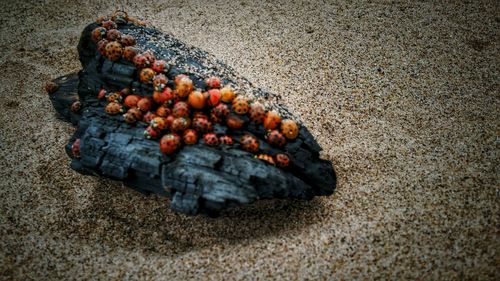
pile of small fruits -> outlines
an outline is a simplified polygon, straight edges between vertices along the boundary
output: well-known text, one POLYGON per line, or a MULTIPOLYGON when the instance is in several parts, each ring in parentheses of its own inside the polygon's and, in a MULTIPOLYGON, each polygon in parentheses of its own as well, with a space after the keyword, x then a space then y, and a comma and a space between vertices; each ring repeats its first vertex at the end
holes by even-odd
MULTIPOLYGON (((282 119, 276 111, 267 111, 263 105, 242 95, 238 95, 230 85, 221 86, 221 80, 217 77, 208 77, 205 81, 206 89, 195 89, 191 78, 184 74, 177 75, 172 82, 173 88, 167 86, 169 81, 166 75, 170 65, 165 61, 157 59, 151 51, 140 52, 135 46, 135 38, 129 35, 123 35, 117 28, 117 23, 112 20, 98 20, 101 26, 96 28, 92 33, 92 39, 97 45, 98 52, 111 61, 116 61, 122 58, 134 63, 138 71, 139 80, 145 84, 151 84, 153 88, 152 96, 141 96, 126 88, 118 92, 109 92, 102 88, 98 94, 98 98, 108 100, 104 111, 111 115, 123 114, 123 121, 130 124, 138 122, 143 122, 149 125, 144 132, 144 136, 149 139, 160 139, 160 150, 166 154, 171 154, 178 150, 183 145, 194 145, 201 137, 205 144, 210 146, 227 145, 233 145, 233 138, 229 135, 217 135, 214 131, 214 123, 222 124, 234 130, 242 128, 249 121, 266 128, 266 141, 273 146, 280 148, 284 147, 287 141, 291 141, 297 138, 299 133, 299 125, 291 119, 282 119)), ((288 167, 290 160, 286 154, 280 153, 272 156, 267 154, 259 154, 259 140, 251 134, 247 133, 240 138, 240 146, 243 150, 253 153, 255 157, 268 163, 282 167, 288 167)), ((121 19, 127 16, 122 15, 121 19)))

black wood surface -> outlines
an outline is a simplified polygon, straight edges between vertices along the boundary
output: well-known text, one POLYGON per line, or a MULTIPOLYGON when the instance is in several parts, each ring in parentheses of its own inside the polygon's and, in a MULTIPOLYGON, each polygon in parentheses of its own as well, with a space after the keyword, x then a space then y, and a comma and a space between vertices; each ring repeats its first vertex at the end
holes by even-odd
MULTIPOLYGON (((171 198, 171 210, 191 215, 202 213, 215 215, 224 208, 252 202, 259 199, 280 198, 297 198, 310 199, 316 196, 333 194, 336 183, 336 177, 331 162, 319 158, 320 147, 306 128, 301 126, 299 137, 294 141, 288 142, 284 149, 277 149, 265 143, 263 127, 247 125, 241 131, 229 131, 235 138, 235 145, 210 147, 201 143, 184 147, 173 155, 164 155, 160 152, 158 140, 148 140, 143 137, 143 132, 147 125, 141 122, 131 125, 124 123, 122 115, 110 116, 103 111, 106 102, 96 99, 99 89, 119 90, 128 86, 140 95, 151 96, 152 87, 138 82, 136 67, 123 59, 113 63, 98 54, 95 43, 90 39, 90 32, 98 25, 94 23, 86 27, 82 34, 78 47, 82 69, 79 73, 62 77, 55 80, 60 86, 50 97, 59 117, 74 124, 77 130, 66 146, 67 154, 72 157, 71 168, 81 173, 106 177, 121 181, 126 185, 146 194, 152 192, 171 198), (239 149, 238 140, 244 132, 250 132, 260 139, 261 153, 288 153, 292 164, 285 169, 276 167, 255 158, 252 154, 239 149), (81 157, 76 159, 71 152, 71 146, 78 137, 81 141, 81 157), (79 98, 83 107, 79 113, 74 113, 69 110, 71 104, 79 98)), ((131 34, 136 38, 138 47, 143 50, 151 49, 159 59, 164 59, 173 63, 167 75, 170 80, 180 73, 188 74, 197 87, 204 87, 204 78, 213 75, 221 77, 223 84, 229 84, 256 99, 270 104, 285 117, 293 116, 285 107, 279 104, 279 96, 273 95, 253 86, 249 81, 239 76, 229 67, 220 62, 208 53, 186 45, 172 37, 154 29, 129 24, 118 27, 123 34, 131 34)), ((218 132, 229 130, 223 126, 215 126, 218 132)))

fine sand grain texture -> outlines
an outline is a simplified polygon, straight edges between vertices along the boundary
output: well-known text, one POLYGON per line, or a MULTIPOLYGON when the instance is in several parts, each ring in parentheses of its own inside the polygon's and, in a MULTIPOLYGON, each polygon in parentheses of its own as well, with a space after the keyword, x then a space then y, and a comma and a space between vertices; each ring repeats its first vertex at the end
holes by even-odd
POLYGON ((281 96, 284 104, 300 117, 324 149, 323 157, 333 161, 339 179, 336 194, 310 201, 285 201, 263 202, 225 212, 220 218, 188 217, 170 212, 167 199, 154 196, 146 197, 110 180, 81 175, 71 170, 63 148, 75 128, 57 119, 47 95, 42 88, 46 81, 80 69, 76 48, 81 30, 98 16, 112 13, 115 1, 46 1, 0 2, 0 106, 0 279, 31 280, 109 279, 180 280, 280 279, 285 280, 316 279, 455 279, 500 280, 500 170, 499 165, 500 131, 500 5, 498 1, 328 1, 334 3, 291 1, 217 1, 207 5, 202 1, 142 1, 141 6, 124 2, 128 12, 185 42, 210 52, 257 85, 281 96))

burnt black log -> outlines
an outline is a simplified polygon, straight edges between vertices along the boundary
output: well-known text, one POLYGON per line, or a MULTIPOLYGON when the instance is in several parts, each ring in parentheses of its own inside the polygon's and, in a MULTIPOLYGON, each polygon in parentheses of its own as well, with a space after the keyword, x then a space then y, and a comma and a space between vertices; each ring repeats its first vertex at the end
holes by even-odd
MULTIPOLYGON (((240 131, 230 131, 236 141, 234 146, 209 147, 201 142, 195 145, 185 146, 173 155, 165 155, 160 152, 158 141, 145 139, 142 133, 147 125, 141 122, 131 125, 124 122, 122 115, 110 116, 104 112, 105 102, 97 99, 97 94, 102 87, 113 91, 128 87, 140 95, 147 96, 152 95, 152 87, 139 83, 137 71, 133 64, 122 59, 116 62, 109 61, 98 53, 90 34, 98 25, 94 23, 86 27, 82 34, 78 47, 82 70, 77 74, 72 74, 55 80, 61 87, 49 96, 60 118, 73 123, 78 128, 65 148, 71 159, 71 168, 83 174, 102 176, 121 181, 128 186, 146 194, 154 193, 171 198, 171 210, 190 215, 202 213, 213 215, 226 208, 262 199, 281 198, 297 198, 310 199, 314 197, 333 194, 336 183, 336 177, 331 162, 318 158, 321 148, 307 129, 301 125, 299 137, 281 149, 273 148, 264 141, 264 130, 258 126, 247 125, 240 131), (292 164, 286 168, 279 168, 257 159, 251 154, 240 149, 237 140, 245 131, 259 137, 261 153, 288 153, 292 164), (70 148, 76 139, 80 139, 80 157, 75 157, 70 148), (82 106, 79 114, 68 110, 75 100, 80 100, 82 106)), ((220 77, 224 84, 229 84, 256 99, 270 104, 285 117, 293 116, 285 107, 279 104, 279 96, 270 94, 257 87, 206 52, 187 45, 155 29, 126 24, 118 27, 123 34, 131 34, 136 38, 138 47, 143 50, 152 50, 156 57, 170 62, 171 66, 167 74, 170 81, 180 72, 189 75, 196 87, 205 88, 204 79, 212 75, 220 77)), ((226 131, 226 127, 216 125, 216 131, 226 131)))

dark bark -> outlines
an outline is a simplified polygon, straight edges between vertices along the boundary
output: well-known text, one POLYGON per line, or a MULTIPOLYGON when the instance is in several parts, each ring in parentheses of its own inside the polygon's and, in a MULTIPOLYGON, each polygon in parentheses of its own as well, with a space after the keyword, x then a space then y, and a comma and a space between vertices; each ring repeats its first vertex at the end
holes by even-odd
MULTIPOLYGON (((170 197, 172 210, 191 215, 202 213, 214 215, 224 208, 268 198, 297 198, 310 199, 316 196, 333 194, 336 183, 336 177, 331 162, 319 158, 320 147, 306 128, 302 125, 298 139, 288 142, 283 149, 272 148, 264 140, 264 130, 258 126, 247 125, 240 131, 229 131, 235 138, 235 145, 210 147, 201 143, 185 147, 171 156, 164 155, 159 151, 159 141, 145 139, 142 134, 147 125, 140 122, 134 125, 124 124, 122 115, 110 116, 104 112, 105 102, 97 99, 99 89, 119 90, 128 86, 141 95, 152 95, 151 87, 138 82, 137 71, 133 64, 124 60, 112 62, 99 55, 89 33, 98 25, 92 23, 83 30, 78 49, 83 69, 78 73, 55 79, 60 86, 56 92, 49 96, 60 117, 77 125, 77 130, 66 147, 67 154, 72 157, 71 168, 81 173, 106 177, 121 181, 126 185, 146 194, 151 192, 170 197), (276 167, 254 158, 252 154, 240 149, 237 141, 244 132, 250 132, 259 138, 262 153, 288 153, 292 164, 285 169, 276 167), (76 159, 71 152, 71 146, 76 138, 81 139, 80 151, 81 157, 76 159), (82 108, 78 115, 70 111, 70 105, 77 99, 81 100, 82 108)), ((133 35, 136 39, 138 47, 144 50, 151 49, 157 57, 169 61, 176 60, 167 75, 170 80, 180 73, 187 73, 198 87, 204 87, 204 78, 210 75, 220 76, 224 84, 231 84, 259 100, 270 101, 282 116, 291 116, 287 109, 278 103, 279 98, 253 86, 249 81, 237 75, 232 69, 205 52, 186 45, 173 38, 154 29, 129 25, 120 26, 121 33, 133 35)), ((229 130, 225 127, 217 126, 218 131, 229 130)))

